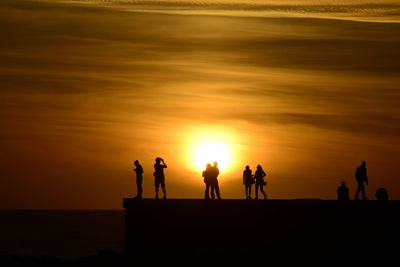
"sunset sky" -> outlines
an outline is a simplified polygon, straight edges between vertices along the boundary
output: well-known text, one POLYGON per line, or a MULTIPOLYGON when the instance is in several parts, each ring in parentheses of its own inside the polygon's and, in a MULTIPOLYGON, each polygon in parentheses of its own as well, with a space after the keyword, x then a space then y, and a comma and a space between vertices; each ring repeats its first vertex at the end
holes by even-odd
POLYGON ((353 173, 362 160, 366 160, 370 182, 366 193, 371 200, 377 187, 387 187, 391 199, 400 199, 399 161, 400 149, 400 2, 375 0, 327 1, 249 1, 243 0, 161 1, 36 1, 4 0, 0 8, 0 208, 32 209, 103 208, 122 208, 122 198, 135 196, 136 191, 133 161, 138 159, 144 167, 144 196, 154 198, 153 166, 155 157, 163 157, 168 166, 165 172, 168 198, 203 198, 204 188, 197 152, 203 144, 218 144, 227 154, 219 179, 222 198, 245 198, 241 175, 245 165, 262 165, 267 174, 267 195, 273 199, 302 198, 336 199, 336 187, 343 181, 348 182, 352 196, 356 187, 353 173))

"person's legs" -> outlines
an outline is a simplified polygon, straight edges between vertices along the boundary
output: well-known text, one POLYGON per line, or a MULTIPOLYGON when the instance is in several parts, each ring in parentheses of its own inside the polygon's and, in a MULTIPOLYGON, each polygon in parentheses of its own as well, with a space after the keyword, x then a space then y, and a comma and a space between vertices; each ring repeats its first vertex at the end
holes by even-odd
POLYGON ((251 198, 251 190, 252 186, 250 183, 248 186, 248 196, 250 200, 251 198))
POLYGON ((137 198, 141 199, 142 197, 142 191, 143 193, 142 184, 142 179, 137 179, 137 198))
POLYGON ((258 189, 259 185, 257 182, 255 185, 255 199, 258 199, 258 189))
POLYGON ((155 184, 155 192, 156 194, 155 199, 158 199, 159 198, 158 194, 159 190, 159 184, 157 181, 155 184))
POLYGON ((260 185, 260 190, 264 196, 264 199, 268 199, 267 198, 266 194, 263 189, 263 184, 260 185))
POLYGON ((164 181, 161 185, 163 193, 163 199, 166 199, 166 191, 165 184, 164 181))
POLYGON ((365 195, 365 187, 363 182, 361 185, 361 192, 363 200, 366 200, 367 199, 365 195))
POLYGON ((248 186, 249 185, 245 184, 245 189, 246 199, 248 199, 248 186))
POLYGON ((359 194, 361 190, 361 186, 359 182, 357 188, 355 195, 354 200, 358 200, 359 198, 359 194))
POLYGON ((210 199, 209 191, 210 189, 210 183, 206 183, 205 198, 206 199, 210 199))
POLYGON ((217 179, 215 182, 215 191, 218 199, 221 199, 220 195, 219 184, 217 179))
POLYGON ((213 181, 211 184, 210 182, 211 192, 211 198, 214 199, 215 199, 215 195, 214 190, 215 192, 215 186, 213 181))

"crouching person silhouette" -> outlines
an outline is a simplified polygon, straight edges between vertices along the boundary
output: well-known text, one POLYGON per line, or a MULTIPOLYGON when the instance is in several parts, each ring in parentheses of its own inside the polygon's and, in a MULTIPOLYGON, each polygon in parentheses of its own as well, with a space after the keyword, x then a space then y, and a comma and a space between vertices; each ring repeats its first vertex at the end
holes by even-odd
POLYGON ((337 192, 337 196, 338 200, 349 200, 349 190, 347 186, 346 187, 346 182, 342 182, 340 187, 338 187, 337 192))
POLYGON ((378 188, 376 191, 375 196, 377 200, 382 201, 388 201, 389 199, 388 193, 386 189, 384 188, 378 188))
POLYGON ((164 161, 163 159, 158 157, 158 158, 155 159, 154 169, 155 169, 154 175, 155 179, 155 190, 156 194, 155 199, 158 199, 159 197, 159 193, 158 195, 159 189, 160 184, 163 192, 163 199, 166 199, 165 179, 164 172, 164 168, 167 168, 167 166, 164 161))

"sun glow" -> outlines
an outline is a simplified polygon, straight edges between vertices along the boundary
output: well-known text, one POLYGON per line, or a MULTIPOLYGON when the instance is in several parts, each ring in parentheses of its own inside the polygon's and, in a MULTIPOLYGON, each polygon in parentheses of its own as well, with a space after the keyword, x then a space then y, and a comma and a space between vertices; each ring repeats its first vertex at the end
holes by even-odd
POLYGON ((215 161, 217 161, 220 170, 224 170, 228 167, 230 159, 230 153, 228 145, 222 142, 216 141, 205 141, 198 143, 194 150, 194 160, 197 168, 201 170, 205 168, 207 163, 211 163, 211 164, 215 161))

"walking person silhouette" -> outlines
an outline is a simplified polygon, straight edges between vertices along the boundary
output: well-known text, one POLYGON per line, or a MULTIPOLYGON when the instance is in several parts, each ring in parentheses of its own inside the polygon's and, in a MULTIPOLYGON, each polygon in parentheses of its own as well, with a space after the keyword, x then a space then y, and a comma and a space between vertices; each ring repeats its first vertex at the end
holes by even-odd
POLYGON ((260 189, 260 190, 264 196, 264 199, 267 199, 267 196, 263 189, 263 186, 267 184, 266 183, 264 180, 264 176, 265 178, 266 174, 263 170, 261 166, 262 165, 257 165, 257 169, 254 176, 255 180, 255 199, 258 199, 258 189, 260 189))
POLYGON ((359 200, 359 193, 361 192, 363 201, 364 200, 367 200, 367 197, 365 196, 365 185, 369 185, 368 184, 368 180, 366 166, 366 162, 364 161, 362 161, 361 165, 356 169, 355 176, 356 179, 358 184, 357 189, 354 200, 359 200))
POLYGON ((204 181, 206 185, 205 195, 205 199, 210 199, 210 195, 209 192, 210 190, 212 177, 210 177, 210 175, 212 171, 212 165, 209 163, 208 163, 205 170, 202 173, 203 178, 204 176, 204 181))
POLYGON ((167 168, 167 166, 162 158, 157 157, 155 160, 154 168, 155 170, 154 174, 153 174, 155 178, 155 190, 156 194, 155 199, 158 199, 159 197, 159 193, 158 195, 159 189, 160 184, 163 192, 163 199, 166 199, 166 195, 165 182, 164 168, 167 168))
POLYGON ((215 161, 213 166, 210 169, 210 173, 211 195, 212 199, 215 199, 214 190, 216 195, 219 200, 221 199, 220 194, 220 192, 218 180, 217 178, 219 174, 218 162, 215 161))
POLYGON ((140 164, 138 160, 136 160, 135 159, 134 164, 136 168, 134 170, 136 174, 137 193, 135 199, 142 199, 142 194, 143 190, 142 188, 143 172, 143 168, 140 164))
POLYGON ((243 172, 243 184, 245 185, 245 189, 246 199, 251 199, 251 188, 253 183, 254 185, 254 178, 252 174, 252 171, 249 166, 246 166, 244 171, 243 172))

